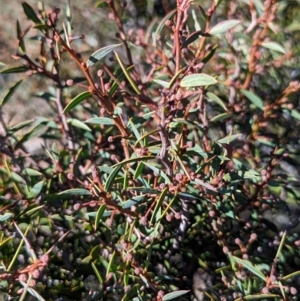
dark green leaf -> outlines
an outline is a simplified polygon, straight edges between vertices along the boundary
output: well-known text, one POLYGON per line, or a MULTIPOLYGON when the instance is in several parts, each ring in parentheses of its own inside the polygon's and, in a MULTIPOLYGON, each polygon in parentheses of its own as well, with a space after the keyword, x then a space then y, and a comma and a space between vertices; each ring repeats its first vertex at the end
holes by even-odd
POLYGON ((233 114, 231 113, 222 113, 218 115, 213 117, 212 119, 211 117, 211 122, 217 122, 225 120, 233 116, 233 114))
POLYGON ((96 217, 95 219, 94 230, 96 231, 98 227, 98 225, 101 219, 106 208, 106 204, 102 204, 97 211, 96 217))
POLYGON ((176 12, 178 10, 174 9, 172 10, 166 15, 165 16, 160 22, 155 32, 156 35, 160 35, 161 32, 165 25, 165 22, 171 18, 176 12))
POLYGON ((249 91, 241 89, 241 91, 254 105, 258 108, 262 110, 264 110, 264 107, 262 99, 253 93, 249 91))
POLYGON ((125 66, 122 61, 118 54, 115 51, 114 53, 116 58, 124 74, 132 87, 136 94, 141 94, 141 93, 137 85, 125 66))
POLYGON ((0 102, 0 106, 4 106, 8 101, 19 86, 22 82, 24 80, 20 80, 17 82, 6 91, 4 96, 0 102))
POLYGON ((20 123, 8 129, 11 132, 15 132, 27 126, 32 124, 35 120, 33 119, 29 120, 28 120, 20 123))
POLYGON ((31 139, 39 136, 46 131, 47 131, 48 127, 44 124, 39 124, 32 129, 20 139, 17 143, 15 147, 15 150, 19 148, 23 143, 31 139))
POLYGON ((140 162, 137 167, 134 174, 134 179, 136 180, 141 174, 144 168, 144 163, 142 162, 140 162))
POLYGON ((97 8, 100 8, 107 7, 107 0, 101 0, 99 1, 95 4, 96 9, 97 8))
POLYGON ((233 141, 242 135, 240 134, 232 134, 234 135, 230 135, 219 140, 218 139, 218 143, 222 144, 223 143, 229 143, 233 141))
POLYGON ((220 106, 226 111, 227 111, 227 108, 223 101, 216 95, 210 92, 207 92, 206 94, 208 98, 209 103, 210 102, 214 102, 218 104, 220 106))
MULTIPOLYGON (((168 191, 168 187, 166 187, 161 193, 157 201, 156 200, 156 204, 150 220, 150 224, 153 224, 154 220, 154 218, 155 218, 158 211, 161 206, 162 202, 163 202, 166 195, 168 191)), ((160 219, 160 215, 159 217, 157 217, 156 221, 160 219)))
POLYGON ((41 23, 41 20, 40 20, 31 6, 25 2, 22 3, 23 9, 25 14, 28 18, 29 19, 35 23, 41 23))
POLYGON ((230 256, 236 263, 240 264, 245 268, 247 269, 255 275, 260 278, 264 281, 265 281, 266 277, 263 273, 263 272, 259 270, 259 269, 254 266, 253 265, 250 261, 241 259, 235 256, 230 256))
POLYGON ((16 73, 20 73, 28 71, 28 68, 24 66, 20 66, 18 67, 14 67, 6 69, 0 71, 0 73, 5 74, 16 73))
POLYGON ((208 37, 211 35, 207 33, 206 33, 201 30, 198 30, 189 35, 183 43, 182 46, 182 48, 185 48, 190 44, 196 40, 199 36, 203 36, 208 37))
POLYGON ((150 160, 156 158, 152 156, 144 156, 142 157, 133 158, 126 160, 125 160, 115 165, 113 170, 110 174, 104 186, 105 191, 109 192, 112 184, 115 178, 119 172, 122 166, 127 164, 129 163, 141 161, 146 160, 150 160))
POLYGON ((65 108, 63 111, 63 114, 66 114, 68 112, 83 101, 88 98, 91 97, 92 94, 88 91, 85 91, 78 95, 70 101, 70 102, 65 108))
POLYGON ((87 64, 87 67, 90 67, 96 63, 107 55, 113 51, 117 48, 121 46, 123 44, 114 44, 112 45, 111 45, 101 48, 93 53, 89 58, 86 64, 87 64))
POLYGON ((18 44, 19 48, 18 51, 23 54, 27 53, 26 52, 26 50, 23 38, 24 37, 24 33, 23 33, 19 22, 17 19, 17 35, 19 46, 18 44))
POLYGON ((38 25, 34 25, 33 28, 41 30, 47 30, 51 29, 51 27, 45 24, 36 24, 38 25))

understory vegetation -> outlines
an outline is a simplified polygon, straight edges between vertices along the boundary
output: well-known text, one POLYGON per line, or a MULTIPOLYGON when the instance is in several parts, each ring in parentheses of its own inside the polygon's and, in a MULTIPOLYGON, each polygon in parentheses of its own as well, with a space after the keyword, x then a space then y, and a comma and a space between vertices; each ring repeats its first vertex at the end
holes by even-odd
POLYGON ((298 300, 300 293, 299 179, 300 147, 300 42, 300 1, 251 0, 165 1, 97 1, 89 14, 82 10, 85 24, 73 26, 78 10, 67 0, 63 9, 45 7, 41 1, 31 6, 26 2, 20 3, 30 26, 16 20, 15 49, 11 54, 15 62, 10 66, 1 63, 1 75, 9 86, 0 101, 0 300, 157 300, 237 300, 298 300), (16 123, 6 118, 6 110, 17 95, 27 95, 27 86, 33 87, 28 98, 21 99, 24 104, 40 99, 34 110, 39 114, 16 123), (94 49, 96 33, 83 32, 94 20, 106 43, 94 49), (99 10, 104 18, 94 18, 99 10))

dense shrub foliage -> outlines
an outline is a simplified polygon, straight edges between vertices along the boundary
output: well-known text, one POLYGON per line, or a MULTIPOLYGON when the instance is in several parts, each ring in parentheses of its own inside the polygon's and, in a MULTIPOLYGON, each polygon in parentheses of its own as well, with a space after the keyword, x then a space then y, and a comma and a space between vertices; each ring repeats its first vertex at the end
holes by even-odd
POLYGON ((108 18, 99 22, 113 42, 96 50, 79 52, 85 45, 85 33, 72 26, 72 6, 66 4, 65 11, 45 9, 41 2, 36 8, 23 1, 24 12, 32 26, 26 29, 17 21, 17 49, 13 55, 17 65, 2 67, 2 74, 21 74, 1 98, 2 114, 17 90, 23 89, 27 82, 43 78, 47 88, 34 91, 32 97, 39 97, 52 111, 48 116, 39 116, 17 124, 1 120, 0 155, 0 286, 2 300, 270 300, 297 300, 300 293, 299 212, 299 94, 300 87, 299 76, 299 23, 295 22, 299 5, 297 1, 254 0, 250 1, 160 1, 127 1, 110 0, 97 2, 95 10, 102 10, 108 18), (38 136, 43 143, 37 150, 29 151, 30 145, 38 136), (27 50, 28 45, 39 50, 37 54, 27 50))

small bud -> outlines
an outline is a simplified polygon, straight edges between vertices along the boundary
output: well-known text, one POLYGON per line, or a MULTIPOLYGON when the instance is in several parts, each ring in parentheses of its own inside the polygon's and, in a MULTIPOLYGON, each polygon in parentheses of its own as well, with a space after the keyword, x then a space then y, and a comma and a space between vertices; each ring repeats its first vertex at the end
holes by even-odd
POLYGON ((50 260, 50 256, 47 254, 43 254, 45 255, 42 255, 40 259, 41 263, 46 264, 44 265, 48 264, 49 260, 50 260))
POLYGON ((167 213, 166 216, 166 220, 169 222, 173 221, 172 220, 172 215, 169 213, 167 213))
POLYGON ((142 216, 140 221, 142 225, 147 226, 148 225, 148 221, 146 217, 144 215, 143 218, 142 216))
POLYGON ((74 83, 75 82, 71 79, 68 79, 66 82, 67 87, 68 86, 72 86, 74 83))
POLYGON ((32 273, 33 278, 35 278, 35 279, 39 278, 41 273, 40 272, 38 269, 35 269, 32 273))
POLYGON ((165 23, 165 26, 170 27, 174 24, 173 23, 171 20, 167 20, 165 23))
POLYGON ((181 214, 178 212, 176 212, 174 216, 176 220, 177 218, 177 220, 180 219, 181 219, 181 214))
POLYGON ((19 277, 19 281, 26 282, 27 280, 27 275, 25 274, 20 274, 19 277))
POLYGON ((293 295, 297 295, 297 289, 294 287, 290 287, 290 293, 293 295))
POLYGON ((73 209, 77 211, 78 210, 80 209, 81 205, 78 203, 74 205, 73 208, 73 209))
POLYGON ((179 173, 175 175, 175 179, 179 182, 182 181, 183 177, 183 175, 179 173))
POLYGON ((74 178, 74 174, 70 172, 67 174, 67 178, 70 180, 73 180, 74 178))

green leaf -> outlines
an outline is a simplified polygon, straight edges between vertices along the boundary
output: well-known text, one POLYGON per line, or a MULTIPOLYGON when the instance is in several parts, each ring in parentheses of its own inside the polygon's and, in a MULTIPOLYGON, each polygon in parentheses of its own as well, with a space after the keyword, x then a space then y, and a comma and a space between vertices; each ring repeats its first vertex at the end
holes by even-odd
POLYGON ((107 7, 107 0, 101 0, 99 1, 95 4, 96 9, 97 8, 100 8, 107 7))
POLYGON ((45 24, 38 24, 36 25, 35 25, 31 28, 34 28, 40 30, 47 30, 51 29, 51 27, 45 24))
POLYGON ((157 79, 153 79, 153 83, 154 82, 165 88, 168 88, 169 86, 169 82, 163 80, 157 79))
POLYGON ((63 111, 63 114, 66 114, 68 112, 83 101, 88 98, 91 97, 92 94, 88 91, 85 91, 78 95, 70 101, 70 102, 65 108, 63 111))
MULTIPOLYGON (((136 297, 137 293, 141 286, 141 284, 137 283, 138 284, 134 284, 124 295, 121 300, 122 301, 131 301, 137 298, 133 298, 136 297)), ((143 300, 139 298, 138 298, 138 300, 143 300)))
POLYGON ((290 115, 294 118, 298 120, 300 120, 300 114, 297 110, 293 109, 292 110, 284 109, 283 110, 284 112, 290 115))
POLYGON ((139 176, 140 176, 144 168, 144 164, 143 162, 139 162, 139 163, 134 173, 134 177, 133 177, 135 181, 139 176))
POLYGON ((24 80, 20 80, 17 82, 6 91, 4 96, 0 102, 0 106, 4 106, 8 101, 11 97, 22 82, 24 80))
POLYGON ((12 171, 11 174, 11 178, 16 182, 20 183, 24 183, 26 182, 21 176, 16 173, 12 171))
POLYGON ((96 118, 91 118, 85 121, 85 123, 95 124, 102 125, 114 125, 114 122, 112 118, 102 117, 94 117, 96 118))
POLYGON ((6 69, 0 71, 0 73, 5 74, 16 73, 20 73, 25 72, 29 70, 27 67, 23 66, 18 66, 20 67, 14 67, 6 69))
MULTIPOLYGON (((168 191, 168 187, 166 187, 161 193, 157 201, 156 202, 156 203, 152 216, 150 220, 150 224, 153 224, 154 220, 155 217, 158 211, 161 206, 162 202, 163 202, 166 195, 168 191)), ((160 219, 160 215, 156 220, 156 221, 160 219)))
MULTIPOLYGON (((11 218, 13 215, 12 213, 5 213, 4 215, 0 215, 0 222, 3 222, 11 218)), ((0 245, 0 247, 2 243, 1 241, 0 245)))
POLYGON ((210 92, 207 92, 206 95, 208 97, 208 101, 210 102, 214 102, 218 104, 220 106, 226 111, 227 111, 227 108, 223 101, 216 95, 210 92))
POLYGON ((160 35, 161 32, 165 25, 165 22, 168 20, 176 13, 177 9, 174 9, 172 10, 162 19, 157 27, 157 28, 155 32, 156 35, 160 35))
POLYGON ((47 131, 48 127, 44 124, 39 124, 32 129, 20 139, 17 143, 15 147, 15 150, 19 148, 23 143, 33 138, 37 137, 41 135, 47 131))
POLYGON ((219 23, 212 28, 211 28, 209 33, 212 35, 215 35, 223 33, 231 29, 240 23, 242 21, 236 20, 227 20, 219 23))
POLYGON ((208 75, 203 73, 199 73, 201 74, 194 74, 185 76, 182 80, 180 84, 181 87, 190 87, 203 86, 207 86, 212 85, 217 83, 217 80, 211 76, 208 75))
POLYGON ((15 132, 31 124, 36 120, 32 119, 30 120, 28 120, 20 123, 8 129, 11 132, 15 132))
MULTIPOLYGON (((25 291, 25 294, 27 290, 32 296, 33 296, 35 300, 42 301, 47 301, 44 298, 31 287, 29 285, 29 280, 28 282, 28 283, 27 283, 20 281, 19 281, 22 285, 24 288, 22 296, 23 295, 25 291)), ((22 301, 24 297, 21 296, 19 300, 21 300, 22 297, 22 301)))
POLYGON ((104 186, 105 191, 109 191, 113 182, 113 181, 119 172, 122 166, 129 163, 137 162, 145 160, 150 160, 156 158, 153 156, 141 156, 143 157, 130 158, 132 159, 125 160, 113 166, 114 169, 113 170, 110 174, 104 186))
POLYGON ((264 107, 262 99, 253 93, 249 91, 241 89, 240 91, 253 103, 256 107, 262 110, 264 110, 264 107))
POLYGON ((25 168, 22 172, 22 174, 30 176, 42 176, 44 175, 40 172, 34 169, 30 168, 25 168))
POLYGON ((39 181, 41 182, 36 183, 31 189, 27 197, 30 199, 32 199, 38 196, 42 190, 42 189, 44 185, 44 181, 39 181))
POLYGON ((102 204, 97 211, 94 225, 94 230, 96 231, 98 227, 98 225, 101 219, 106 208, 106 204, 102 204))
POLYGON ((24 210, 21 214, 21 215, 25 215, 30 216, 32 215, 44 207, 44 205, 37 206, 36 204, 32 204, 24 210))
POLYGON ((75 127, 83 129, 87 131, 91 131, 91 129, 83 122, 77 119, 73 118, 68 118, 67 121, 70 125, 75 126, 75 127))
POLYGON ((151 164, 144 162, 144 164, 156 173, 163 178, 164 178, 166 184, 167 183, 171 183, 170 179, 169 178, 162 170, 163 169, 160 169, 156 167, 152 164, 151 164))
POLYGON ((19 41, 19 48, 18 50, 24 54, 25 52, 26 54, 26 50, 23 38, 24 37, 24 33, 23 33, 18 19, 17 22, 17 37, 19 41))
MULTIPOLYGON (((118 69, 114 74, 117 78, 117 80, 112 83, 111 88, 108 94, 108 97, 111 98, 117 89, 120 83, 124 80, 125 76, 125 75, 122 71, 122 69, 118 69)), ((134 67, 133 65, 126 68, 127 72, 131 71, 134 67)))
POLYGON ((269 298, 267 299, 272 299, 276 298, 276 301, 279 297, 280 299, 280 295, 274 294, 256 294, 252 295, 248 295, 243 297, 244 300, 263 300, 269 298))
POLYGON ((229 143, 233 141, 242 135, 243 134, 232 134, 234 135, 229 135, 217 141, 217 142, 221 144, 224 143, 229 143))
POLYGON ((190 292, 190 290, 177 290, 179 291, 175 291, 167 294, 163 296, 162 300, 164 301, 171 300, 172 300, 181 296, 190 292))
POLYGON ((262 42, 261 45, 266 48, 279 52, 285 54, 286 52, 282 45, 278 44, 280 43, 270 41, 268 42, 262 42))
POLYGON ((61 192, 56 195, 91 195, 90 191, 85 189, 77 188, 73 188, 75 189, 69 189, 61 192))
POLYGON ((128 72, 126 67, 124 65, 122 61, 116 52, 114 52, 118 62, 122 70, 126 77, 136 94, 141 94, 141 93, 135 82, 128 72))
POLYGON ((231 113, 222 113, 220 114, 219 114, 215 116, 212 119, 211 117, 211 122, 216 122, 225 120, 233 116, 233 114, 231 113))
POLYGON ((71 22, 72 18, 71 14, 70 1, 71 0, 67 1, 66 8, 66 17, 67 23, 66 21, 67 25, 67 32, 68 36, 71 36, 72 34, 72 27, 71 22))
POLYGON ((40 20, 31 6, 25 2, 22 3, 23 9, 25 14, 28 18, 29 19, 35 23, 41 23, 41 20, 40 20))
POLYGON ((264 281, 265 281, 266 277, 259 269, 252 265, 252 263, 250 261, 241 259, 235 256, 231 256, 230 254, 231 259, 232 259, 239 264, 240 264, 245 268, 247 269, 255 275, 260 278, 264 281))
POLYGON ((89 58, 86 64, 88 68, 95 64, 96 63, 107 55, 111 52, 115 50, 117 48, 121 46, 123 44, 115 44, 107 46, 99 49, 92 54, 89 58))
POLYGON ((183 43, 182 46, 182 48, 186 48, 189 44, 193 43, 199 36, 203 36, 208 37, 211 35, 207 33, 206 33, 201 30, 198 30, 189 35, 183 43))

